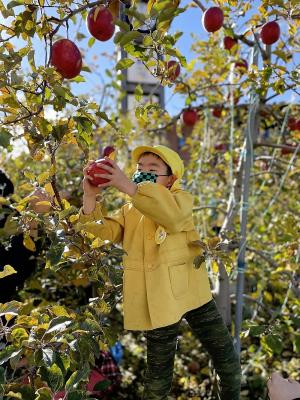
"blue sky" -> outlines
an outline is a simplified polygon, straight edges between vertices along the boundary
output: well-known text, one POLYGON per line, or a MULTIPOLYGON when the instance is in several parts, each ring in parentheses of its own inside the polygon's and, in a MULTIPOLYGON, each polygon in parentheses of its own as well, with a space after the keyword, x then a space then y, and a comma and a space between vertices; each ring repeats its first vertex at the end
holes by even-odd
MULTIPOLYGON (((92 48, 90 48, 85 56, 89 60, 93 60, 94 65, 96 65, 96 73, 82 73, 87 82, 73 84, 72 89, 75 94, 84 93, 90 93, 98 101, 101 96, 101 92, 97 93, 97 85, 101 85, 103 79, 107 80, 105 70, 114 68, 114 63, 103 56, 103 53, 112 54, 116 49, 112 38, 108 42, 102 42, 96 41, 92 48)), ((179 30, 184 32, 176 46, 187 59, 189 61, 196 56, 190 49, 192 44, 195 39, 191 36, 192 33, 197 35, 201 39, 207 39, 207 34, 203 28, 201 23, 202 13, 200 7, 190 8, 185 12, 176 17, 172 24, 170 31, 173 32, 179 30)), ((172 95, 172 88, 165 87, 165 109, 172 115, 178 113, 184 106, 184 97, 177 95, 172 95)), ((70 21, 69 35, 69 39, 76 41, 75 39, 77 30, 88 37, 78 43, 81 49, 88 49, 87 42, 90 37, 86 27, 85 21, 81 20, 79 15, 75 26, 70 21)), ((44 59, 44 43, 35 38, 33 42, 36 54, 36 64, 42 64, 44 59)), ((291 101, 291 91, 280 98, 282 100, 291 101)), ((61 36, 66 37, 66 29, 62 28, 58 31, 61 36)), ((256 11, 256 7, 261 3, 255 0, 252 12, 256 11)), ((189 0, 181 0, 181 6, 188 4, 189 0)), ((21 40, 13 41, 18 48, 21 44, 21 40)), ((238 25, 235 31, 241 34, 241 26, 238 25)), ((285 28, 285 22, 279 22, 283 31, 285 28)), ((215 5, 212 3, 203 3, 206 7, 215 5)), ((246 15, 247 20, 250 14, 250 10, 246 15)), ((239 19, 239 25, 245 21, 239 19)), ((0 22, 4 21, 1 15, 0 22)), ((300 56, 298 55, 298 64, 300 56)), ((278 97, 275 101, 279 101, 278 97)))

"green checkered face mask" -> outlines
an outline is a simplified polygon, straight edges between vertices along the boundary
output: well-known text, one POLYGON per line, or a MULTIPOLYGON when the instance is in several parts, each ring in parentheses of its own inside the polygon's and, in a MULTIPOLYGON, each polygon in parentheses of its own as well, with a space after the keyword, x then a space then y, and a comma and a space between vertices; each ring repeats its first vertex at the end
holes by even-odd
POLYGON ((145 181, 150 181, 156 183, 158 175, 159 176, 169 176, 168 174, 164 175, 159 175, 155 173, 151 172, 147 172, 137 171, 133 174, 132 179, 135 184, 145 181))

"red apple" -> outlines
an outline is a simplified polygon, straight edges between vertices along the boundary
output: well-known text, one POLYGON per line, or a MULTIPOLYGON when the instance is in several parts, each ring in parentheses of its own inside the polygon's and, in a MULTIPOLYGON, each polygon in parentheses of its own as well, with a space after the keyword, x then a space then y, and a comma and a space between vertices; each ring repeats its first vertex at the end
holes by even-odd
POLYGON ((97 186, 97 185, 109 182, 109 180, 105 178, 100 177, 96 177, 95 174, 108 174, 109 172, 101 167, 101 163, 102 164, 110 166, 112 165, 108 161, 103 158, 97 160, 90 165, 87 171, 88 175, 94 179, 89 181, 93 186, 97 186))
POLYGON ((211 7, 205 11, 202 17, 202 24, 206 31, 209 32, 214 32, 218 30, 222 27, 224 19, 224 15, 222 9, 219 7, 211 7))
POLYGON ((184 124, 190 126, 194 126, 197 121, 198 117, 197 111, 192 109, 188 109, 183 112, 182 116, 184 124))
POLYGON ((217 118, 220 118, 222 114, 222 107, 215 107, 212 111, 212 115, 217 118))
POLYGON ((187 366, 189 373, 193 374, 197 374, 200 370, 200 364, 196 361, 191 361, 187 366))
POLYGON ((225 143, 219 143, 214 145, 214 149, 219 151, 222 152, 226 152, 228 148, 228 145, 225 143))
POLYGON ((180 66, 178 62, 174 60, 171 60, 167 62, 166 67, 168 71, 168 76, 169 80, 174 81, 179 76, 180 72, 180 66))
POLYGON ((264 24, 261 30, 260 35, 261 39, 264 44, 270 45, 274 43, 279 39, 280 35, 280 28, 279 24, 275 21, 271 21, 264 24))
POLYGON ((297 121, 294 117, 290 117, 288 120, 288 124, 287 124, 289 129, 292 131, 297 130, 297 123, 300 121, 297 121))
POLYGON ((106 157, 104 156, 108 157, 113 158, 109 156, 114 152, 115 152, 115 148, 111 146, 106 146, 103 151, 103 157, 106 157))
POLYGON ((241 73, 244 73, 248 68, 248 64, 246 60, 245 59, 241 59, 238 61, 236 61, 234 65, 236 69, 239 69, 237 70, 241 73))
POLYGON ((283 143, 284 146, 289 146, 290 148, 285 147, 281 148, 281 155, 284 155, 294 153, 295 149, 297 146, 297 144, 291 143, 283 143))
POLYGON ((68 39, 61 39, 53 43, 51 53, 51 63, 64 78, 70 79, 75 77, 80 74, 82 66, 82 57, 80 52, 78 48, 75 43, 68 39))
POLYGON ((113 16, 109 9, 104 6, 100 5, 101 6, 96 6, 91 9, 88 14, 87 19, 87 27, 92 36, 101 41, 106 41, 110 39, 113 35, 115 30, 115 26, 113 22, 113 16))
POLYGON ((224 47, 227 50, 232 50, 230 49, 238 43, 238 41, 237 40, 228 36, 226 36, 223 41, 224 47))

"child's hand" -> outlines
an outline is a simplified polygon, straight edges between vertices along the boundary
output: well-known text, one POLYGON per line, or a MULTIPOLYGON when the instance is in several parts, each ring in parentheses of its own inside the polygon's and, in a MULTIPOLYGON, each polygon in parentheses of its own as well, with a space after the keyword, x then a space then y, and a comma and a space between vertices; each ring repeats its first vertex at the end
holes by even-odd
POLYGON ((93 162, 94 164, 94 160, 89 160, 86 166, 84 167, 83 172, 84 176, 83 183, 83 187, 84 195, 87 196, 95 196, 101 192, 101 190, 99 187, 92 185, 89 181, 94 179, 86 173, 89 167, 93 162))
POLYGON ((93 176, 98 177, 106 178, 110 181, 99 185, 100 188, 104 188, 110 186, 112 186, 125 193, 128 193, 128 188, 134 184, 125 174, 119 167, 114 160, 110 159, 109 157, 105 157, 105 160, 109 162, 110 166, 103 164, 101 164, 101 168, 107 170, 107 174, 96 174, 93 176))

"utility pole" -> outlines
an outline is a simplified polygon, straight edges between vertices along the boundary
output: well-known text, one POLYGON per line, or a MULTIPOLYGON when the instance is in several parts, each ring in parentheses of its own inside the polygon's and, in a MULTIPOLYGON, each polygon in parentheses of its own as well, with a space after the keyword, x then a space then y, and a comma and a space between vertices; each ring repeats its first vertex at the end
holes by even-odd
MULTIPOLYGON (((259 96, 253 88, 250 93, 249 100, 249 111, 247 125, 245 132, 246 136, 245 141, 243 159, 243 165, 242 190, 240 208, 240 235, 241 237, 237 265, 238 274, 237 276, 236 299, 235 324, 235 332, 234 337, 235 347, 239 355, 241 350, 240 333, 243 317, 243 305, 244 283, 244 276, 246 268, 245 255, 247 236, 247 224, 249 201, 250 177, 253 159, 253 143, 255 143, 258 133, 258 124, 259 96)), ((252 49, 250 63, 257 66, 258 62, 259 49, 256 43, 252 49)))

